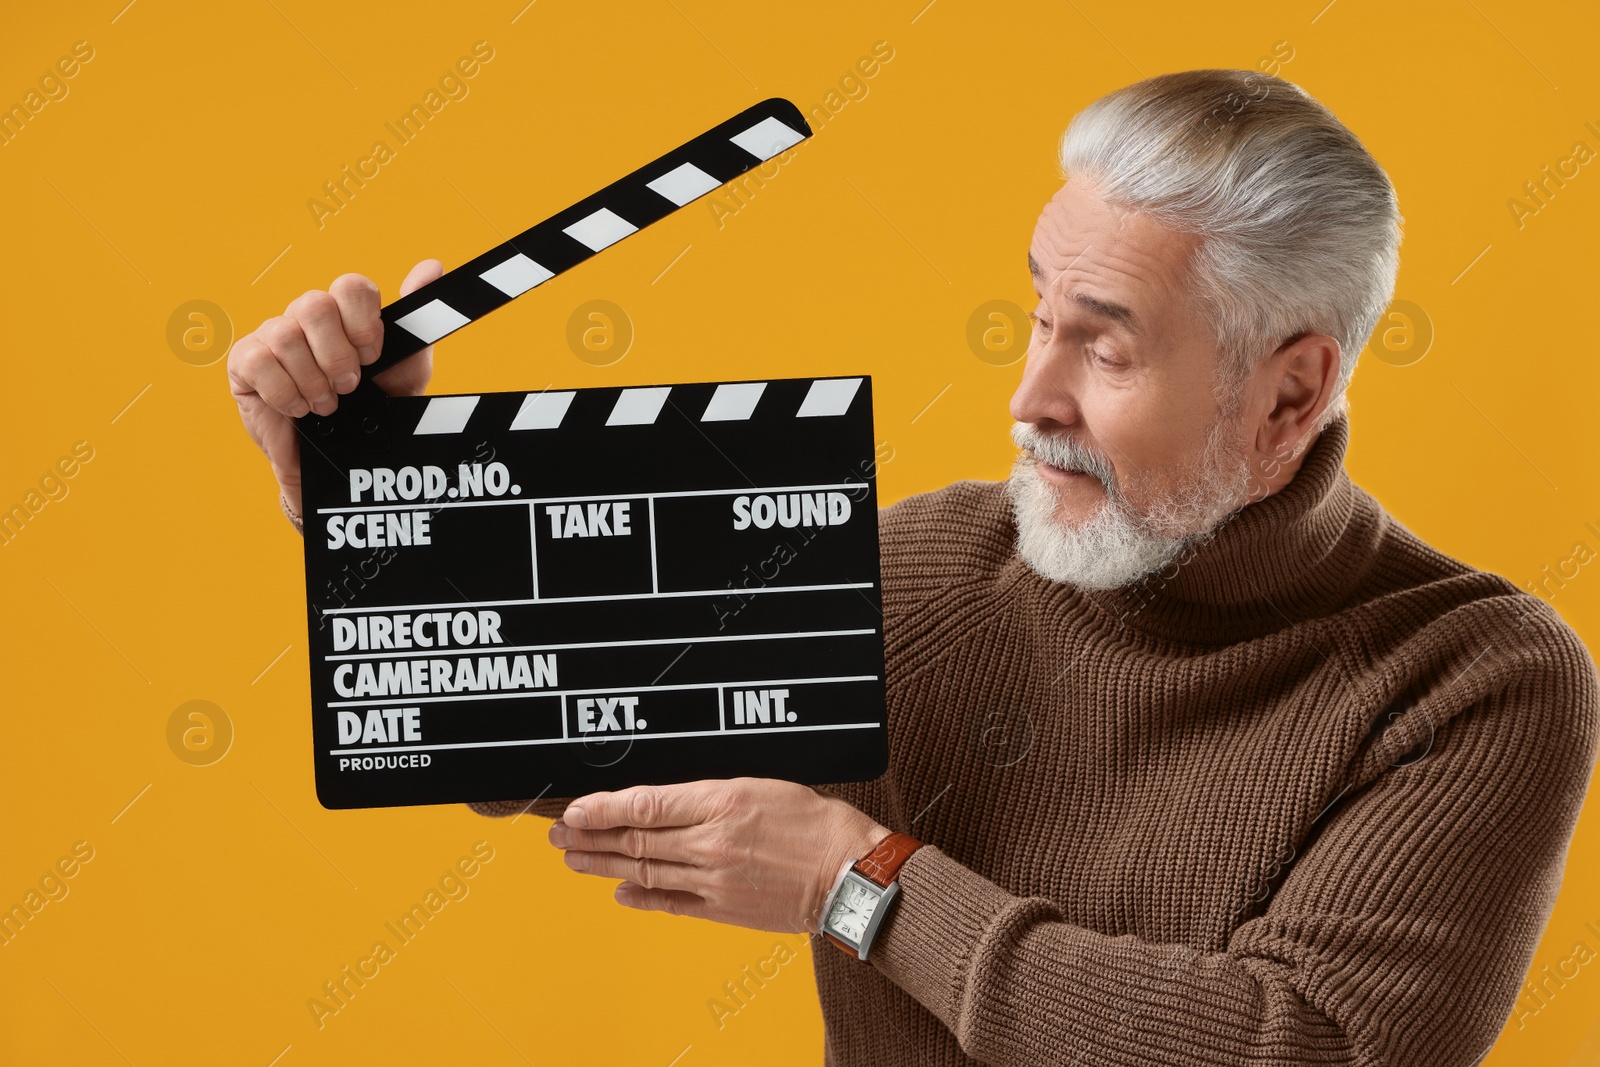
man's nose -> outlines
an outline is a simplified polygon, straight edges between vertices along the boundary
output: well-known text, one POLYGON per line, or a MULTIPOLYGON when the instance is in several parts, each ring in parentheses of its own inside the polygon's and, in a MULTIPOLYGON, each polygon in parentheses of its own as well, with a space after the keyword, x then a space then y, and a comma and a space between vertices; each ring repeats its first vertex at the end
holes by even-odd
POLYGON ((1035 344, 1028 353, 1022 378, 1010 401, 1009 412, 1013 419, 1033 424, 1047 430, 1075 425, 1080 420, 1080 412, 1073 393, 1073 385, 1061 371, 1060 361, 1054 358, 1048 349, 1035 344))

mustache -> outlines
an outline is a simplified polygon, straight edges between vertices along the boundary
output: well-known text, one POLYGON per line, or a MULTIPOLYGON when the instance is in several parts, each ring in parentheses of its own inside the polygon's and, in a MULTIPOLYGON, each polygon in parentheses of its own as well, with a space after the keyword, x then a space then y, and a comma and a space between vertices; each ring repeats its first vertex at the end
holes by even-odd
POLYGON ((1113 491, 1115 483, 1115 470, 1107 458, 1089 449, 1067 436, 1043 434, 1031 423, 1017 422, 1012 427, 1011 436, 1015 444, 1032 458, 1064 470, 1087 473, 1099 479, 1109 492, 1113 491))

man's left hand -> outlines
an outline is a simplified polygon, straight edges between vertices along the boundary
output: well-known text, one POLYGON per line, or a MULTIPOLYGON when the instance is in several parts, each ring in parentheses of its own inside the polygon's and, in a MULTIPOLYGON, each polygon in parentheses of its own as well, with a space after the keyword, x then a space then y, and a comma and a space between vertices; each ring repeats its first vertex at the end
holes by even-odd
POLYGON ((550 843, 566 850, 566 863, 575 870, 607 878, 623 878, 615 897, 624 906, 697 917, 763 931, 818 933, 822 902, 844 862, 867 854, 890 830, 839 797, 785 780, 741 777, 665 785, 646 785, 576 797, 550 831, 550 843))

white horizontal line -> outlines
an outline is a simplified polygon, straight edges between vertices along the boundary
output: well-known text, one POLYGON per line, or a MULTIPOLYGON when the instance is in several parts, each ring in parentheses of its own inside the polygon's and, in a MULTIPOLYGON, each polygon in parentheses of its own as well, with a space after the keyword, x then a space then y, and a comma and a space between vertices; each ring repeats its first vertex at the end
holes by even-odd
MULTIPOLYGON (((608 734, 605 740, 620 740, 629 736, 635 739, 658 739, 700 736, 726 736, 740 734, 878 728, 880 723, 847 723, 773 727, 744 727, 725 730, 685 731, 658 733, 641 732, 608 734)), ((533 745, 578 743, 593 740, 594 736, 580 736, 571 738, 551 738, 378 748, 340 749, 329 750, 329 755, 377 755, 390 753, 523 746, 533 745)))
POLYGON ((397 511, 424 508, 451 508, 514 504, 569 503, 626 499, 655 499, 680 497, 854 489, 868 484, 864 482, 772 487, 746 487, 740 488, 650 492, 628 492, 588 496, 565 496, 534 498, 508 497, 466 501, 455 501, 445 498, 419 502, 398 502, 377 505, 321 508, 316 509, 317 514, 380 511, 397 511))
POLYGON ((732 680, 660 685, 598 687, 558 690, 528 690, 511 692, 458 694, 441 696, 403 696, 390 699, 344 700, 327 702, 324 707, 333 708, 352 706, 373 707, 400 704, 414 704, 539 697, 555 697, 588 694, 675 691, 701 689, 713 690, 721 686, 737 686, 741 688, 750 688, 817 683, 837 683, 876 680, 876 675, 858 676, 815 677, 768 680, 732 680))
POLYGON ((586 642, 559 644, 508 646, 495 645, 448 648, 426 648, 395 651, 354 653, 324 656, 325 661, 366 660, 400 658, 437 658, 452 655, 463 656, 493 652, 500 653, 633 646, 688 644, 731 641, 764 640, 850 635, 872 635, 878 633, 874 628, 827 630, 741 635, 727 635, 586 642))
POLYGON ((769 586, 754 588, 673 591, 630 594, 612 594, 430 604, 388 605, 363 608, 322 608, 323 615, 348 614, 379 614, 396 611, 491 607, 678 597, 735 595, 795 591, 819 591, 872 588, 875 583, 867 582, 785 586, 769 586))

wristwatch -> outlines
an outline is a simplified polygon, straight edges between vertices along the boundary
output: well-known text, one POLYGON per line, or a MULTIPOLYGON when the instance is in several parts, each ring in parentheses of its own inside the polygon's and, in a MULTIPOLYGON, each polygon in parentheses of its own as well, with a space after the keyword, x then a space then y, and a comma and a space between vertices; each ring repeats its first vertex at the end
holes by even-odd
POLYGON ((907 834, 892 831, 881 840, 873 850, 859 859, 846 861, 824 901, 821 931, 825 937, 847 953, 865 962, 871 945, 899 892, 897 876, 902 864, 923 844, 907 834))

